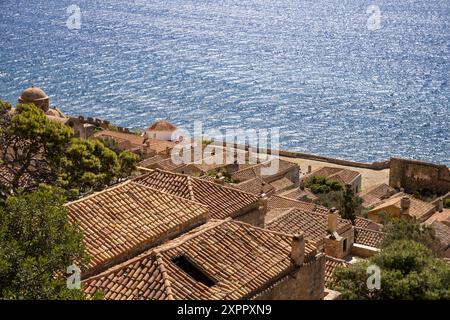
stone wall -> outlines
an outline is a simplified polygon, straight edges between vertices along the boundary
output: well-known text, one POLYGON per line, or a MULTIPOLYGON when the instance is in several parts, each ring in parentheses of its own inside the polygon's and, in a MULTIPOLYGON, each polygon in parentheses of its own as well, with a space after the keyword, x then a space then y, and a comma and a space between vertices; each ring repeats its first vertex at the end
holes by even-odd
POLYGON ((352 247, 351 253, 355 256, 363 258, 368 258, 372 256, 380 251, 380 249, 364 245, 360 244, 354 244, 352 247))
POLYGON ((265 215, 265 210, 262 208, 254 208, 254 209, 234 217, 233 219, 239 221, 240 221, 262 228, 264 228, 265 215))
POLYGON ((403 188, 408 193, 414 193, 419 191, 427 190, 439 194, 447 194, 450 190, 450 169, 444 165, 440 165, 418 161, 404 159, 392 158, 390 161, 390 167, 389 186, 396 188, 403 188))
POLYGON ((354 229, 353 227, 339 235, 342 237, 339 241, 330 238, 330 236, 324 239, 324 251, 327 255, 335 258, 342 259, 350 253, 353 246, 354 240, 354 229), (345 242, 345 251, 344 248, 344 240, 345 242))
POLYGON ((296 271, 283 279, 259 295, 255 300, 319 300, 323 298, 324 294, 325 264, 325 255, 319 254, 316 259, 303 265, 296 271))

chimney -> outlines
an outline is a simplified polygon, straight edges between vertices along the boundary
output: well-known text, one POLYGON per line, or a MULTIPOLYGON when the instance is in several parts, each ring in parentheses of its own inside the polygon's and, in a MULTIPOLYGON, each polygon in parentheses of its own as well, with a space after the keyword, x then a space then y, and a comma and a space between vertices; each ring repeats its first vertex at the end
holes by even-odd
POLYGON ((402 197, 400 202, 401 212, 402 215, 409 215, 409 210, 411 205, 411 201, 410 198, 406 197, 402 197))
POLYGON ((442 212, 443 211, 443 207, 444 201, 443 197, 442 197, 438 199, 437 204, 437 210, 438 212, 442 212))
POLYGON ((267 213, 268 209, 268 198, 266 194, 264 193, 263 192, 260 196, 260 201, 259 199, 260 204, 259 208, 264 214, 267 213))
POLYGON ((337 231, 337 227, 338 211, 334 207, 330 209, 328 213, 328 232, 332 234, 336 232, 337 231))
POLYGON ((224 185, 225 183, 225 177, 221 174, 220 173, 216 175, 214 179, 214 182, 217 184, 224 185))
POLYGON ((291 248, 291 253, 290 255, 291 261, 294 265, 298 267, 302 265, 304 261, 305 247, 305 241, 303 235, 295 234, 293 236, 291 248))

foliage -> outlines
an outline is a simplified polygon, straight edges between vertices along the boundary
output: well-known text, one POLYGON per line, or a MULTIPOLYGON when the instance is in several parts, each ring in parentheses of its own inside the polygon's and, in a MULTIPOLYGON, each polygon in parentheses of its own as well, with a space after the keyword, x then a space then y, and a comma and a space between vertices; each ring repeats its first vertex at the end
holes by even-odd
POLYGON ((220 174, 221 175, 224 177, 224 181, 227 183, 232 183, 236 184, 240 182, 239 180, 233 178, 231 174, 224 168, 219 168, 221 169, 214 169, 207 172, 207 175, 213 177, 215 177, 220 174))
POLYGON ((358 262, 346 268, 339 268, 335 271, 332 288, 342 293, 342 299, 369 299, 373 300, 406 299, 420 300, 429 299, 450 299, 450 265, 446 262, 440 259, 434 257, 433 253, 427 248, 421 244, 410 240, 398 240, 393 242, 379 253, 372 257, 367 261, 358 262), (379 267, 381 271, 380 278, 381 282, 381 286, 379 290, 375 289, 369 290, 367 284, 367 280, 370 274, 366 273, 369 265, 375 265, 379 267))
POLYGON ((340 214, 342 218, 351 220, 354 224, 356 217, 356 213, 357 209, 362 202, 361 198, 357 195, 355 195, 351 188, 347 188, 339 191, 333 191, 323 194, 318 194, 318 200, 314 202, 328 208, 334 208, 338 209, 340 214))
POLYGON ((314 194, 323 194, 328 193, 334 191, 339 191, 343 189, 341 184, 336 181, 327 179, 326 177, 318 176, 314 176, 308 179, 307 179, 305 183, 305 187, 309 188, 314 194))
POLYGON ((65 277, 67 268, 75 262, 81 269, 87 261, 82 242, 82 235, 77 225, 68 223, 67 216, 67 210, 63 205, 65 200, 60 190, 52 188, 41 186, 35 192, 9 197, 0 209, 0 298, 9 299, 83 299, 83 292, 75 289, 71 290, 67 289, 65 277))
POLYGON ((71 128, 59 123, 52 122, 45 115, 43 111, 33 105, 19 104, 12 113, 11 106, 3 102, 0 102, 0 144, 1 148, 0 153, 0 160, 3 168, 7 173, 6 177, 1 186, 3 193, 8 193, 21 187, 30 190, 35 189, 40 182, 53 183, 56 179, 61 155, 69 142, 72 134, 71 128))
POLYGON ((114 182, 120 173, 120 165, 116 153, 105 146, 101 141, 96 139, 88 140, 78 139, 74 138, 62 157, 62 164, 58 182, 60 186, 66 189, 71 190, 77 189, 81 192, 86 192, 92 190, 98 190, 114 182))
POLYGON ((353 224, 355 223, 357 206, 358 207, 361 203, 361 199, 357 196, 354 193, 350 185, 346 185, 343 191, 340 206, 340 213, 342 218, 346 219, 351 220, 353 224))
POLYGON ((19 104, 14 111, 11 105, 0 100, 0 162, 3 172, 0 184, 0 191, 3 197, 9 194, 17 194, 22 189, 27 192, 34 190, 42 183, 59 186, 67 191, 67 196, 102 188, 132 174, 136 169, 136 165, 139 160, 138 156, 126 151, 121 152, 115 143, 106 142, 113 150, 107 147, 99 140, 84 140, 72 138, 73 134, 71 127, 49 120, 42 110, 32 104, 28 105, 19 104))
POLYGON ((387 215, 383 220, 383 232, 385 233, 383 243, 383 247, 387 247, 397 240, 409 240, 421 243, 422 244, 433 250, 437 245, 435 236, 434 231, 431 227, 422 224, 418 221, 414 219, 409 219, 391 218, 387 215))
POLYGON ((444 201, 444 207, 450 209, 450 198, 446 199, 444 201))
POLYGON ((121 150, 118 143, 113 139, 111 138, 101 138, 103 139, 99 139, 104 145, 106 147, 112 150, 117 154, 118 154, 122 151, 121 150))
POLYGON ((127 151, 123 151, 119 153, 118 157, 120 168, 120 172, 119 177, 121 178, 125 178, 130 176, 134 174, 134 173, 137 169, 136 165, 140 159, 139 156, 131 152, 127 151))

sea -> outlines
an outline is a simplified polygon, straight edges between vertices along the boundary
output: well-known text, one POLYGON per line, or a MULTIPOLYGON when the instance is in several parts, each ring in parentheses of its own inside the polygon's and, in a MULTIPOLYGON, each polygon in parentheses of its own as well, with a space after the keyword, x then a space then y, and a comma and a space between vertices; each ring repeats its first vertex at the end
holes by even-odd
POLYGON ((51 98, 51 103, 70 115, 101 118, 135 130, 142 130, 158 119, 167 119, 181 128, 192 130, 195 121, 201 121, 204 129, 279 130, 281 148, 363 162, 381 161, 393 156, 417 159, 450 165, 450 0, 232 0, 33 0, 0 0, 0 98, 15 104, 22 90, 33 85, 42 87, 51 98))

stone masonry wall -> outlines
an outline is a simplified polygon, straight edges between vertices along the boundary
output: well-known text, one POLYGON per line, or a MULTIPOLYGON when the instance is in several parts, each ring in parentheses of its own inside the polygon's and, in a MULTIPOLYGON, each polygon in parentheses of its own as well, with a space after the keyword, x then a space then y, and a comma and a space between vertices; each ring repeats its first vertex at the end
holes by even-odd
POLYGON ((305 264, 293 274, 288 276, 284 279, 257 297, 256 300, 319 300, 323 298, 324 292, 325 266, 325 255, 319 254, 314 261, 305 264))
POLYGON ((421 190, 428 190, 440 194, 447 194, 450 190, 450 169, 446 166, 412 160, 393 158, 390 161, 390 170, 389 185, 395 188, 404 188, 405 192, 410 193, 414 193, 421 190))

